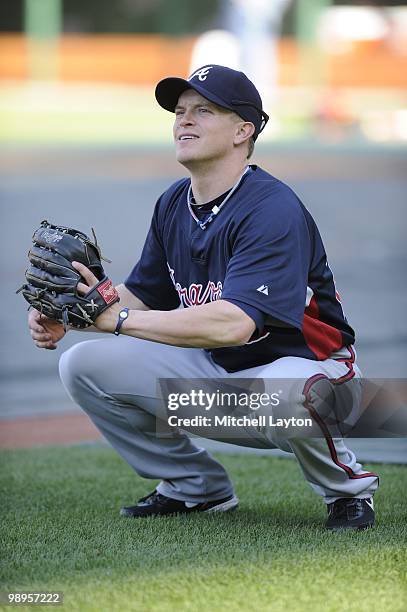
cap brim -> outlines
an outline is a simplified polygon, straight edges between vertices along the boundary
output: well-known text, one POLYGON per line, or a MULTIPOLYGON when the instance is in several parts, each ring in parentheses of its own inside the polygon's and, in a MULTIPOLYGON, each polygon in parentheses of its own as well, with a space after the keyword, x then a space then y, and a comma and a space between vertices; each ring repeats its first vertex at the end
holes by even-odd
POLYGON ((192 84, 188 81, 184 79, 176 77, 169 77, 160 81, 157 85, 155 91, 155 96, 157 101, 161 107, 173 113, 181 94, 188 89, 192 89, 201 95, 206 99, 222 107, 230 110, 234 110, 224 101, 222 99, 196 84, 192 84))

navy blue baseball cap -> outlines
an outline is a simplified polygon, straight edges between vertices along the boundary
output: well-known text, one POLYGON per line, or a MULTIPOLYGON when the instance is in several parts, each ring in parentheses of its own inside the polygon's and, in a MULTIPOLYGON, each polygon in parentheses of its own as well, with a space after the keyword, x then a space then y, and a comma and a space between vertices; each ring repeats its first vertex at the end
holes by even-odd
POLYGON ((242 119, 254 123, 255 131, 253 135, 254 141, 264 128, 269 118, 262 108, 262 101, 259 93, 255 86, 244 73, 227 67, 212 64, 203 67, 195 71, 186 79, 175 77, 169 77, 162 80, 156 85, 155 96, 160 106, 169 111, 174 112, 180 95, 186 90, 191 88, 208 100, 239 115, 242 119))

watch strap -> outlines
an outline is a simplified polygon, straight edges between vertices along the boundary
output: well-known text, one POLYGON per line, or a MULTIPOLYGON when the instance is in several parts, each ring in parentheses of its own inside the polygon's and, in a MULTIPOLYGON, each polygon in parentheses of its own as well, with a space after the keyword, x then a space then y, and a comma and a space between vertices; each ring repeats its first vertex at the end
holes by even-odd
POLYGON ((114 333, 117 337, 120 333, 120 330, 125 320, 128 318, 129 308, 125 307, 119 313, 115 330, 114 329, 114 333))

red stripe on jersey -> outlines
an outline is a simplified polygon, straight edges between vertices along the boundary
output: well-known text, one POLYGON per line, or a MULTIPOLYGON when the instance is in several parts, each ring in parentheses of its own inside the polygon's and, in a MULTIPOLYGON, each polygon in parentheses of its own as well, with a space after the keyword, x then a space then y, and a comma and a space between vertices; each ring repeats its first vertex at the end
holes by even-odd
POLYGON ((332 354, 343 346, 343 340, 341 331, 319 320, 319 308, 314 296, 313 296, 308 307, 305 310, 304 315, 302 332, 305 340, 310 350, 314 353, 318 360, 324 360, 330 357, 332 354))

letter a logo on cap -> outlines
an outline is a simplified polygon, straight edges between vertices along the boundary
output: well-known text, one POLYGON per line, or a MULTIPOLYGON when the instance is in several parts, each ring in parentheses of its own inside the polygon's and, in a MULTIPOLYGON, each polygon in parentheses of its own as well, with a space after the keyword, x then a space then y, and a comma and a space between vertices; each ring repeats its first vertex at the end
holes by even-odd
POLYGON ((198 76, 199 80, 201 81, 205 81, 207 77, 209 72, 213 67, 212 66, 208 66, 198 70, 191 75, 188 80, 191 81, 194 77, 198 76))

